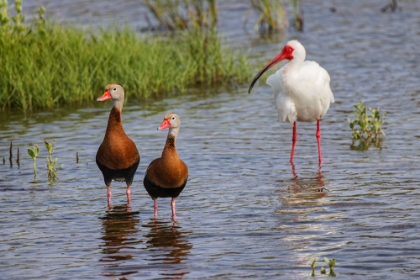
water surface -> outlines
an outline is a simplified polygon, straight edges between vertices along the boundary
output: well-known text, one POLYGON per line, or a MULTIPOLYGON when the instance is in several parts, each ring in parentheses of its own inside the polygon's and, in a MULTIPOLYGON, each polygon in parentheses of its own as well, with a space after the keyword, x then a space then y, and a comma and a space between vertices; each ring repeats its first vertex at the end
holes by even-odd
MULTIPOLYGON (((111 279, 224 278, 289 279, 310 277, 312 259, 318 258, 317 276, 324 256, 337 260, 336 272, 340 278, 400 279, 419 276, 420 227, 419 152, 419 86, 420 4, 416 1, 398 1, 403 10, 395 13, 380 13, 385 1, 306 1, 303 6, 305 13, 305 32, 297 34, 290 30, 281 38, 261 39, 248 27, 248 34, 241 26, 247 7, 239 1, 220 12, 235 15, 229 18, 221 17, 222 28, 231 40, 249 50, 249 55, 260 61, 254 71, 279 52, 279 45, 296 38, 306 46, 308 59, 315 60, 329 71, 336 103, 332 105, 321 125, 324 163, 319 171, 314 123, 299 123, 294 167, 288 163, 292 130, 290 124, 278 122, 270 88, 262 83, 256 85, 252 94, 247 94, 247 86, 230 89, 207 89, 199 96, 193 91, 182 96, 151 100, 129 100, 124 107, 123 119, 126 132, 136 143, 141 153, 141 161, 133 183, 132 204, 127 208, 124 183, 113 183, 113 209, 106 208, 106 193, 101 174, 95 163, 96 151, 102 140, 111 104, 93 102, 77 108, 69 107, 23 115, 18 112, 3 114, 0 123, 0 155, 7 162, 0 166, 0 230, 2 234, 0 268, 3 277, 10 279, 111 279), (177 201, 178 222, 174 225, 170 218, 170 199, 159 199, 159 219, 153 220, 153 203, 142 186, 145 168, 162 150, 167 132, 155 130, 167 111, 176 111, 183 122, 177 143, 179 154, 189 167, 190 180, 177 201), (384 128, 387 135, 380 149, 371 146, 368 151, 350 150, 351 135, 346 119, 352 118, 353 105, 360 101, 387 113, 384 128), (44 140, 56 140, 54 155, 63 166, 58 172, 58 181, 50 185, 47 179, 44 140), (32 162, 25 150, 35 144, 41 145, 41 155, 38 159, 38 180, 33 179, 32 162), (10 140, 14 145, 13 167, 8 162, 10 140), (20 147, 20 167, 15 163, 16 147, 20 147), (337 12, 329 11, 333 5, 337 12)), ((37 1, 25 4, 28 9, 47 3, 47 10, 66 21, 101 22, 112 11, 134 25, 142 23, 131 7, 136 1, 94 1, 88 6, 82 1, 37 1)))

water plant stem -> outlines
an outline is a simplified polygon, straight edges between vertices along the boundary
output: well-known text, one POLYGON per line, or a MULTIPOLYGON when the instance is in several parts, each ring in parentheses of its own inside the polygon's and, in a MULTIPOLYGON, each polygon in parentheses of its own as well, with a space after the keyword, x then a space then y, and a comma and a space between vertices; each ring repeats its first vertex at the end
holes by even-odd
POLYGON ((31 157, 33 160, 34 177, 35 181, 37 176, 36 165, 36 159, 38 156, 40 152, 40 148, 36 145, 34 145, 34 148, 30 149, 29 147, 28 152, 28 153, 31 157))
POLYGON ((12 142, 10 142, 9 155, 9 159, 10 167, 13 167, 13 151, 12 153, 13 146, 12 142))
POLYGON ((16 162, 19 168, 20 166, 20 155, 19 146, 17 149, 17 157, 16 162))
POLYGON ((44 141, 46 149, 47 149, 49 155, 47 158, 47 170, 48 178, 50 182, 51 183, 55 182, 57 178, 56 175, 57 171, 59 167, 57 167, 58 159, 53 159, 53 150, 55 142, 53 140, 52 142, 44 141))

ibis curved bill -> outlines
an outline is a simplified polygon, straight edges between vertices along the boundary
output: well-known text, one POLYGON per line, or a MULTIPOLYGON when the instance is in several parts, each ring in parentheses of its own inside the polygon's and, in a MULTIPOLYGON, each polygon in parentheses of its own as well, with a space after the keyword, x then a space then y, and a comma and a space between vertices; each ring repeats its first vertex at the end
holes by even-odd
POLYGON ((292 146, 290 158, 290 162, 293 163, 295 145, 297 140, 296 125, 296 121, 309 122, 317 121, 317 128, 316 135, 318 147, 319 163, 322 164, 322 156, 320 140, 321 135, 320 130, 320 120, 326 113, 329 108, 331 103, 334 103, 334 97, 330 87, 330 77, 327 71, 314 61, 305 61, 306 53, 305 49, 301 43, 296 40, 292 40, 287 43, 279 54, 274 58, 258 72, 251 84, 248 91, 250 93, 257 80, 262 76, 264 72, 283 60, 289 60, 284 66, 273 74, 269 76, 266 82, 273 89, 275 103, 278 113, 278 117, 280 121, 292 123, 293 127, 292 146))

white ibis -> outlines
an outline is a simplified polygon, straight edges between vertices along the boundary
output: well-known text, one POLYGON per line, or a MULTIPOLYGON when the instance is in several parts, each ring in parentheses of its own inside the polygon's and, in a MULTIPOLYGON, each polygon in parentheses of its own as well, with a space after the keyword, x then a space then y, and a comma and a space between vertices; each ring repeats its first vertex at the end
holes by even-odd
POLYGON ((330 77, 327 71, 314 61, 305 61, 306 51, 302 44, 296 40, 292 40, 285 45, 282 51, 265 66, 260 71, 255 77, 249 88, 249 94, 260 76, 267 70, 276 64, 283 60, 290 60, 283 67, 268 77, 266 83, 272 87, 275 99, 275 105, 278 111, 278 117, 280 121, 287 121, 293 125, 292 150, 291 148, 290 162, 293 163, 294 151, 297 139, 296 126, 296 121, 309 122, 317 121, 317 128, 316 135, 318 147, 319 163, 322 164, 322 155, 320 141, 320 120, 326 113, 329 108, 330 103, 334 103, 334 97, 330 87, 330 77))

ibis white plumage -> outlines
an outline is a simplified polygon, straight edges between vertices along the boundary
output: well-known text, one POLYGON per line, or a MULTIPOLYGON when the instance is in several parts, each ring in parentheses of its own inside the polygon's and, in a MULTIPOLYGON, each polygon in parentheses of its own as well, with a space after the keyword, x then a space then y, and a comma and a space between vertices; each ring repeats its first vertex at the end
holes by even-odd
POLYGON ((260 71, 255 77, 249 88, 249 94, 260 76, 267 70, 276 64, 283 60, 290 60, 284 66, 273 74, 269 76, 266 82, 272 87, 274 93, 275 105, 278 111, 279 120, 284 122, 287 121, 293 125, 293 129, 292 146, 290 158, 290 162, 293 163, 294 151, 297 139, 296 126, 296 121, 309 122, 317 121, 317 128, 316 135, 318 147, 319 163, 322 164, 322 156, 320 140, 321 135, 320 130, 320 120, 326 113, 329 108, 331 103, 334 103, 334 97, 330 87, 330 77, 327 71, 314 61, 305 61, 306 53, 305 49, 302 44, 296 40, 292 40, 285 45, 282 51, 265 66, 260 71))

